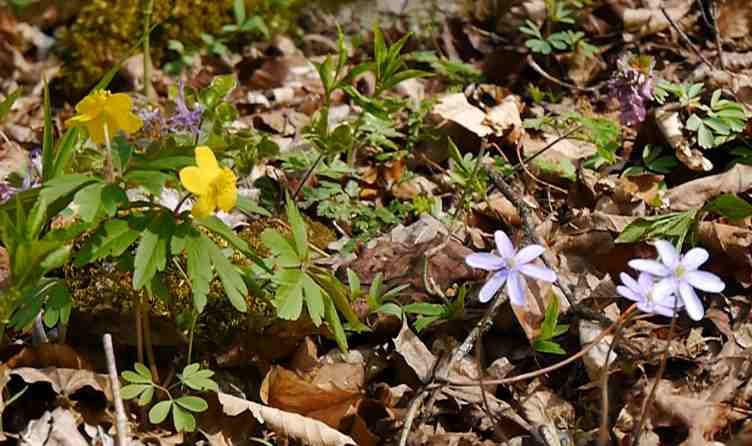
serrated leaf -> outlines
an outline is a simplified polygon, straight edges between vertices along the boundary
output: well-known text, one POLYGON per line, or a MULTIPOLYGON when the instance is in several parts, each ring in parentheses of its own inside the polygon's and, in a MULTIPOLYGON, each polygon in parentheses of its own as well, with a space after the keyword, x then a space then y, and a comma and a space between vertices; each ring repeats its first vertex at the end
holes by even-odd
POLYGON ((161 423, 165 420, 168 415, 173 404, 172 400, 168 400, 159 402, 153 406, 149 412, 149 421, 153 424, 157 424, 161 423))
POLYGON ((138 290, 151 281, 158 271, 163 271, 166 264, 167 250, 169 239, 174 228, 174 220, 171 214, 167 213, 161 213, 154 217, 152 221, 144 232, 137 248, 134 261, 133 288, 138 290))
POLYGON ((309 255, 309 250, 305 223, 294 201, 288 196, 287 199, 287 217, 292 231, 295 248, 299 258, 303 260, 307 259, 309 255))
POLYGON ((289 240, 282 235, 279 231, 272 229, 265 229, 261 235, 261 239, 265 246, 271 251, 273 255, 277 257, 277 264, 282 267, 287 268, 299 266, 302 263, 297 252, 289 240))
POLYGON ((698 144, 702 147, 706 149, 711 148, 715 146, 715 139, 713 133, 710 128, 703 124, 701 124, 698 129, 698 144))
POLYGON ((218 246, 202 235, 202 239, 204 239, 204 244, 222 284, 226 294, 231 303, 239 312, 247 312, 247 305, 245 300, 248 293, 247 287, 243 278, 236 267, 227 259, 218 246))
POLYGON ((277 309, 277 316, 282 319, 289 320, 297 320, 302 312, 303 298, 303 283, 305 274, 302 271, 286 269, 275 274, 274 281, 279 284, 273 303, 277 309))
POLYGON ((210 257, 207 253, 210 248, 207 244, 213 244, 212 242, 194 232, 186 241, 186 250, 187 263, 186 261, 187 274, 191 280, 191 289, 193 298, 194 306, 200 314, 203 310, 207 302, 207 298, 213 276, 210 257))
POLYGON ((140 234, 141 229, 137 227, 131 227, 131 222, 124 220, 111 220, 103 225, 86 243, 79 253, 75 261, 75 265, 81 266, 108 256, 118 257, 137 239, 140 234))
POLYGON ((313 323, 318 327, 321 323, 324 316, 324 307, 322 291, 318 284, 308 275, 304 273, 303 282, 303 288, 305 295, 305 299, 306 307, 313 323))
POLYGON ((200 397, 192 396, 183 396, 175 400, 175 404, 176 403, 183 408, 192 412, 197 412, 197 413, 206 411, 208 409, 208 405, 206 401, 200 397))

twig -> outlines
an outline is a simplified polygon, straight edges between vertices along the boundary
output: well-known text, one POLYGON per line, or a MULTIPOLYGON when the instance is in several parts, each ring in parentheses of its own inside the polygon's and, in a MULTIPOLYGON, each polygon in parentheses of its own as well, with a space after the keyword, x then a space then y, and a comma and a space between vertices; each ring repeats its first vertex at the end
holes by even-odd
POLYGON ((560 142, 568 138, 578 131, 582 129, 582 125, 578 125, 573 128, 549 143, 545 146, 536 152, 525 159, 520 161, 511 168, 514 170, 519 170, 523 165, 531 162, 546 152, 554 146, 560 142))
POLYGON ((719 30, 717 26, 718 12, 717 6, 715 0, 708 0, 710 12, 712 16, 712 24, 713 30, 716 49, 717 53, 718 53, 719 63, 722 70, 726 71, 726 66, 725 55, 723 51, 722 44, 720 38, 720 34, 719 30))
MULTIPOLYGON (((526 164, 523 162, 519 164, 524 172, 526 174, 534 181, 540 184, 549 188, 565 194, 568 192, 567 190, 555 185, 548 182, 539 178, 529 170, 526 164)), ((516 149, 519 160, 522 158, 521 148, 520 145, 517 145, 516 149)))
POLYGON ((601 391, 602 395, 601 416, 601 424, 599 432, 598 446, 608 446, 610 436, 608 428, 609 418, 609 402, 608 387, 609 367, 610 365, 609 360, 614 347, 619 340, 623 328, 629 320, 626 320, 617 327, 614 334, 614 338, 610 344, 605 359, 605 363, 603 372, 601 379, 601 391))
POLYGON ((555 77, 548 73, 536 62, 531 53, 527 57, 527 61, 530 67, 534 69, 537 73, 546 79, 560 86, 577 91, 584 92, 595 92, 605 85, 605 82, 602 82, 594 86, 590 87, 581 87, 561 80, 555 77))
MULTIPOLYGON (((483 380, 484 385, 504 385, 534 378, 551 372, 561 368, 575 361, 583 356, 590 350, 597 345, 619 325, 636 310, 636 305, 633 304, 622 316, 622 317, 600 333, 596 338, 574 355, 566 359, 547 367, 541 369, 507 378, 492 380, 483 380)), ((469 381, 445 379, 443 382, 453 386, 462 387, 470 387, 479 385, 477 381, 469 381)))
POLYGON ((703 63, 709 67, 711 71, 715 69, 713 66, 683 31, 670 16, 666 11, 665 7, 661 6, 660 9, 663 14, 669 23, 673 28, 700 59, 703 63))
POLYGON ((633 437, 631 442, 632 446, 638 446, 640 433, 645 420, 650 402, 653 398, 657 389, 657 387, 665 371, 670 350, 670 347, 674 332, 676 323, 676 307, 677 303, 675 300, 674 309, 674 314, 672 318, 669 330, 668 337, 666 341, 666 346, 663 352, 659 369, 654 379, 653 386, 643 402, 641 409, 638 423, 636 424, 632 433, 633 437))
POLYGON ((312 165, 306 172, 302 180, 298 185, 292 196, 292 200, 295 200, 306 183, 312 175, 318 166, 322 161, 324 157, 323 153, 320 153, 315 161, 312 165))
POLYGON ((103 342, 111 385, 116 415, 117 446, 126 446, 128 442, 127 420, 123 403, 120 392, 120 386, 111 335, 108 333, 103 336, 103 342))
MULTIPOLYGON (((143 315, 143 329, 145 349, 149 363, 154 382, 158 383, 160 382, 156 359, 154 352, 151 334, 150 317, 148 306, 145 302, 142 301, 140 310, 143 315)), ((147 294, 151 302, 153 297, 149 287, 147 287, 147 294)))
POLYGON ((408 410, 403 428, 400 437, 399 446, 405 446, 407 442, 411 428, 415 418, 421 407, 424 399, 428 396, 427 392, 421 391, 413 400, 410 405, 408 410))

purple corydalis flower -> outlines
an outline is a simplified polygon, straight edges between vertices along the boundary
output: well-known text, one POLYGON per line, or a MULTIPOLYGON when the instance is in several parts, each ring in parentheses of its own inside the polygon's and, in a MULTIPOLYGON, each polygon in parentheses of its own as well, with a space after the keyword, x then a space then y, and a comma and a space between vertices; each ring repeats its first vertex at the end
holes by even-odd
POLYGON ((725 284, 716 274, 699 270, 699 267, 709 259, 709 253, 704 248, 693 248, 682 256, 669 241, 658 240, 654 242, 659 255, 659 260, 637 259, 629 261, 629 266, 639 271, 651 274, 659 280, 655 285, 653 292, 654 299, 660 301, 672 294, 678 294, 682 300, 689 316, 694 320, 701 320, 704 315, 704 307, 694 288, 708 292, 719 293, 724 290, 725 284))
POLYGON ((646 105, 653 97, 654 80, 652 71, 654 65, 651 61, 646 64, 642 57, 638 57, 628 54, 618 60, 618 69, 614 76, 609 82, 609 95, 617 99, 620 104, 621 111, 620 118, 623 124, 628 125, 638 124, 645 120, 647 112, 646 105), (636 66, 630 61, 637 60, 637 65, 645 66, 636 66))
POLYGON ((189 109, 186 103, 184 82, 181 79, 178 84, 178 94, 175 100, 176 108, 175 112, 167 121, 167 129, 172 132, 185 131, 195 134, 199 133, 203 113, 203 109, 200 105, 193 111, 189 109))
POLYGON ((636 302, 637 308, 646 313, 658 314, 669 317, 675 316, 676 312, 683 307, 683 303, 673 294, 666 296, 661 299, 656 299, 655 294, 655 278, 649 273, 640 273, 637 280, 625 273, 621 273, 620 277, 623 285, 617 286, 617 292, 623 297, 636 302))
POLYGON ((545 250, 543 246, 535 244, 527 246, 517 252, 509 238, 503 231, 496 231, 494 235, 497 251, 489 253, 474 253, 467 256, 465 260, 469 266, 493 272, 491 276, 481 290, 479 296, 480 302, 488 302, 505 283, 511 303, 518 306, 524 306, 526 302, 525 295, 526 285, 524 276, 548 282, 557 281, 555 272, 545 267, 532 264, 545 250))

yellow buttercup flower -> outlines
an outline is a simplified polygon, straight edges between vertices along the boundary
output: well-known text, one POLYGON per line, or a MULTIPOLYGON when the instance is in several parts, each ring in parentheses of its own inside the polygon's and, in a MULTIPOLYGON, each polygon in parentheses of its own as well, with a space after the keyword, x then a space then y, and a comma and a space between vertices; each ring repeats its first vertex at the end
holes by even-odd
POLYGON ((211 149, 205 146, 200 146, 195 148, 196 166, 186 167, 180 170, 179 175, 181 182, 186 189, 197 196, 199 200, 193 205, 192 214, 197 218, 204 218, 209 216, 218 208, 227 212, 236 206, 237 198, 236 175, 227 167, 220 167, 211 149))
POLYGON ((65 122, 67 127, 82 127, 86 129, 91 140, 97 144, 105 144, 105 125, 110 139, 120 130, 127 134, 131 134, 142 128, 143 121, 131 111, 132 101, 130 97, 122 92, 114 94, 104 90, 97 90, 86 97, 76 105, 76 115, 65 122))

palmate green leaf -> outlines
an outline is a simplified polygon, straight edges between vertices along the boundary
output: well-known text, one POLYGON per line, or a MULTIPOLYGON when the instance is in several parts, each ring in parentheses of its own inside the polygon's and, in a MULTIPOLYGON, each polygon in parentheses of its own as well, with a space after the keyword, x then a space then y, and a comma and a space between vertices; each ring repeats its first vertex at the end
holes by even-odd
POLYGON ((149 412, 149 421, 153 424, 158 424, 163 422, 167 417, 173 405, 173 400, 168 400, 159 402, 153 406, 149 412))
POLYGON ((177 431, 180 432, 191 432, 195 431, 196 427, 196 421, 194 416, 188 411, 184 409, 178 405, 173 405, 173 422, 177 431))
POLYGON ((97 181, 96 177, 90 175, 78 174, 72 174, 54 178, 46 182, 40 193, 40 197, 48 203, 51 203, 62 197, 72 193, 76 191, 84 186, 96 181, 97 181))
POLYGON ((279 286, 275 295, 274 304, 277 309, 277 316, 282 319, 289 320, 296 320, 300 317, 302 310, 304 298, 303 293, 303 284, 306 274, 299 270, 287 269, 283 269, 275 274, 274 280, 279 286))
POLYGON ((713 133, 708 126, 701 122, 697 130, 697 141, 699 145, 703 148, 707 149, 711 148, 715 146, 715 138, 713 133))
POLYGON ((694 209, 686 211, 645 218, 640 218, 627 225, 617 239, 616 243, 632 243, 649 239, 660 238, 678 239, 681 244, 691 228, 698 211, 694 209))
POLYGON ((123 399, 128 400, 138 397, 141 393, 150 388, 152 388, 152 386, 148 384, 130 384, 121 388, 120 392, 123 399))
POLYGON ((202 226, 221 237, 241 253, 251 260, 266 272, 271 273, 273 272, 266 264, 250 247, 246 241, 238 237, 236 233, 223 222, 215 216, 211 216, 197 221, 197 223, 202 226))
POLYGON ((205 236, 202 233, 203 242, 209 255, 222 284, 226 294, 231 303, 239 312, 247 312, 247 305, 245 300, 248 293, 247 287, 243 278, 239 271, 225 256, 220 248, 205 236))
POLYGON ((134 218, 127 220, 122 220, 118 219, 107 222, 88 240, 79 253, 75 261, 75 266, 81 266, 109 256, 118 257, 123 254, 128 247, 137 239, 143 229, 143 220, 134 218))
POLYGON ((152 400, 154 396, 155 391, 154 387, 150 386, 142 392, 137 402, 140 407, 143 407, 149 404, 152 400))
POLYGON ((158 197, 164 187, 166 182, 174 179, 174 175, 158 171, 148 170, 130 170, 124 177, 127 183, 134 186, 142 186, 151 194, 158 197))
POLYGON ((272 229, 265 229, 261 235, 261 239, 264 244, 272 253, 277 259, 276 261, 278 265, 284 268, 295 267, 301 265, 302 262, 292 244, 279 231, 272 229))
POLYGON ((726 218, 733 220, 740 220, 752 216, 752 204, 740 198, 734 194, 724 194, 717 197, 705 206, 705 210, 716 213, 726 218))
POLYGON ((122 372, 122 378, 126 381, 136 384, 151 384, 152 382, 151 378, 143 376, 136 372, 127 370, 122 372))
POLYGON ((212 379, 211 379, 214 373, 211 369, 201 369, 199 363, 193 363, 185 367, 179 377, 182 383, 194 390, 201 391, 211 390, 212 391, 218 391, 218 384, 212 379))
POLYGON ((163 271, 166 264, 168 246, 174 227, 174 219, 171 213, 165 212, 152 214, 153 219, 142 235, 135 255, 134 264, 133 287, 137 290, 149 283, 158 271, 163 271))
POLYGON ((97 182, 96 183, 85 186, 76 193, 73 200, 76 205, 78 205, 78 211, 79 215, 84 222, 93 222, 96 218, 102 205, 102 192, 106 185, 105 183, 97 182))

